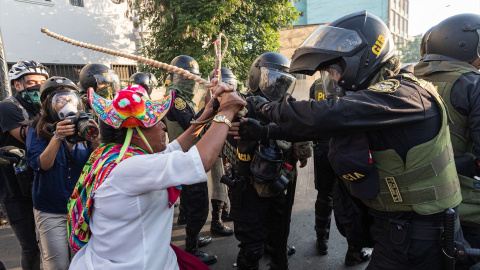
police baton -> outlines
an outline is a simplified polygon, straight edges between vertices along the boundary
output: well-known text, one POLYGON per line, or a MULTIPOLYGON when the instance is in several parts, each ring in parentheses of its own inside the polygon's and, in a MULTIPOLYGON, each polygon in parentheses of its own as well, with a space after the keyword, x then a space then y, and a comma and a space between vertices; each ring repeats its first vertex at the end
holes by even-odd
POLYGON ((454 210, 450 208, 444 211, 444 227, 443 244, 442 248, 444 255, 444 270, 451 270, 455 269, 455 264, 457 260, 467 261, 467 258, 478 259, 480 258, 480 249, 470 248, 465 248, 462 242, 455 241, 455 230, 456 214, 454 210))

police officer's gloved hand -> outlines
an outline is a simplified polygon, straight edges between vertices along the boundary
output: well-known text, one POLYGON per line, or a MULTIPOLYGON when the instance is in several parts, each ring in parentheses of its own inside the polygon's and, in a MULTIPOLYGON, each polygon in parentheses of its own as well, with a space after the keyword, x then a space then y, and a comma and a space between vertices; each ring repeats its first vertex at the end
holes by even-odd
POLYGON ((255 108, 255 112, 257 117, 260 121, 261 124, 266 125, 270 123, 270 122, 267 118, 263 116, 262 109, 262 107, 270 102, 269 100, 261 96, 251 96, 246 99, 249 104, 254 108, 255 108))
POLYGON ((25 152, 24 150, 13 146, 3 146, 5 147, 0 147, 0 164, 11 164, 18 163, 22 160, 26 161, 25 152))
POLYGON ((243 140, 259 141, 261 138, 265 138, 265 140, 267 136, 266 131, 267 130, 265 126, 262 126, 258 120, 252 118, 248 118, 247 122, 245 122, 241 121, 239 127, 238 134, 241 138, 243 140))

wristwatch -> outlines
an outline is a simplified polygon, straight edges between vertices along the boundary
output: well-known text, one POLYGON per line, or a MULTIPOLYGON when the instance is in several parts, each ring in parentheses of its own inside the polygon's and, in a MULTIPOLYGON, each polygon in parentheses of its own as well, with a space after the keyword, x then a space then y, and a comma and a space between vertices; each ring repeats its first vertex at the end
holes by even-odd
POLYGON ((221 114, 217 114, 213 119, 213 121, 221 123, 222 122, 226 124, 231 128, 232 126, 230 121, 226 116, 221 114))

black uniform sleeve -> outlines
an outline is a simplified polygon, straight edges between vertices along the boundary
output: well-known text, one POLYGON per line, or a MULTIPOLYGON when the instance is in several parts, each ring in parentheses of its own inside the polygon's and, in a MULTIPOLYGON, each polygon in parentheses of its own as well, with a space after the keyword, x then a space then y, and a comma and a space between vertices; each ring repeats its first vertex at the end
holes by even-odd
POLYGON ((3 101, 1 102, 0 103, 0 128, 2 132, 6 132, 21 126, 23 124, 21 123, 25 121, 25 118, 21 109, 16 105, 12 102, 7 101, 3 101))
POLYGON ((457 111, 463 115, 468 115, 467 121, 470 129, 473 142, 473 153, 477 158, 480 158, 480 75, 473 73, 468 73, 461 76, 454 84, 451 91, 450 97, 452 105, 457 111))
POLYGON ((386 128, 421 121, 439 114, 433 99, 427 91, 408 82, 403 81, 400 87, 395 93, 390 93, 368 90, 362 90, 341 98, 333 98, 329 100, 311 101, 292 101, 289 96, 280 102, 272 102, 263 107, 262 112, 266 118, 274 122, 290 133, 313 140, 326 136, 346 135, 354 131, 367 131, 386 128))

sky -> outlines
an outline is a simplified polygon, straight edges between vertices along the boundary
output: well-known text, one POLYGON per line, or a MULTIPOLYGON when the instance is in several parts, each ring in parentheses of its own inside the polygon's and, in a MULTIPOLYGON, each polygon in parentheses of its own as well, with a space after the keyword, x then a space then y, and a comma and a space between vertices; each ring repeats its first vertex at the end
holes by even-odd
POLYGON ((466 13, 473 13, 480 14, 480 0, 410 0, 409 3, 409 35, 414 36, 425 33, 430 28, 444 19, 457 14, 466 13))

